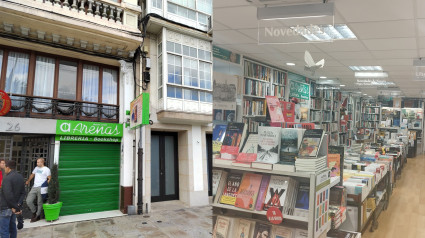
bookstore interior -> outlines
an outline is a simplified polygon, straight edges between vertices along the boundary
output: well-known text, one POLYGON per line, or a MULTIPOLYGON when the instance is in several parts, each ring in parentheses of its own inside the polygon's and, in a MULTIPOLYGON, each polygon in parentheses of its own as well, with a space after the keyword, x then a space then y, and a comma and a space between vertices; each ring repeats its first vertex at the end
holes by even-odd
POLYGON ((425 88, 424 76, 425 64, 418 56, 425 51, 416 40, 414 30, 411 42, 389 37, 389 24, 402 29, 407 20, 398 21, 401 14, 411 21, 412 28, 421 26, 411 1, 390 1, 388 13, 377 9, 388 2, 380 0, 373 4, 368 1, 267 1, 274 7, 264 6, 264 0, 234 1, 214 0, 214 50, 213 171, 213 237, 246 238, 255 237, 292 238, 367 237, 364 233, 381 233, 378 218, 394 205, 389 201, 402 193, 393 193, 408 162, 424 152, 423 140, 425 88), (332 9, 332 24, 307 24, 302 14, 325 15, 332 9), (304 20, 304 32, 301 24, 287 23, 291 17, 304 20), (289 29, 298 34, 284 38, 289 29), (238 12, 238 19, 231 18, 232 12, 238 12), (372 8, 365 10, 362 4, 372 8), (321 28, 317 34, 314 27, 321 28))

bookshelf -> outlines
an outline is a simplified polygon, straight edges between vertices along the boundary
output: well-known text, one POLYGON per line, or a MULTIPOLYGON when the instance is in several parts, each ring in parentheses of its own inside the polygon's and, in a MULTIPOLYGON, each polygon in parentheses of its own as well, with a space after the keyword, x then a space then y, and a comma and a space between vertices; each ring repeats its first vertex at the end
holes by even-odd
POLYGON ((364 136, 363 137, 367 139, 368 138, 373 139, 374 137, 373 136, 378 128, 380 123, 381 108, 379 104, 373 103, 373 104, 366 100, 364 100, 363 102, 362 100, 361 116, 358 128, 360 129, 360 134, 364 136))
POLYGON ((263 125, 262 120, 266 115, 266 106, 265 97, 270 95, 275 96, 280 100, 285 100, 286 96, 285 94, 287 82, 287 72, 261 63, 250 59, 244 59, 244 73, 242 99, 242 116, 245 123, 247 123, 250 132, 256 132, 259 125, 263 125))

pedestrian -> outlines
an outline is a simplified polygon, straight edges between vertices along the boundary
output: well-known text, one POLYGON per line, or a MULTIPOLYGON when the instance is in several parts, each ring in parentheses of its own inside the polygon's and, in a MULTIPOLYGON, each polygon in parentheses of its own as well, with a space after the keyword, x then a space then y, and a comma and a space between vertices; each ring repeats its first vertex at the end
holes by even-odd
POLYGON ((4 177, 6 176, 5 171, 5 160, 2 158, 0 158, 0 189, 2 186, 2 182, 4 177))
POLYGON ((33 171, 31 175, 27 181, 26 180, 26 185, 29 185, 30 181, 35 177, 34 184, 27 197, 26 201, 28 206, 33 214, 32 218, 30 222, 35 222, 40 220, 41 211, 42 211, 43 200, 41 192, 41 188, 46 179, 49 184, 51 177, 51 173, 49 167, 44 166, 45 158, 37 158, 37 167, 33 171), (34 201, 37 197, 37 208, 34 204, 34 201))
POLYGON ((5 171, 6 175, 3 180, 3 184, 0 190, 0 238, 16 238, 17 236, 16 215, 22 214, 22 212, 18 203, 24 199, 25 194, 25 190, 24 179, 22 175, 15 171, 16 167, 16 162, 9 159, 6 163, 5 171))

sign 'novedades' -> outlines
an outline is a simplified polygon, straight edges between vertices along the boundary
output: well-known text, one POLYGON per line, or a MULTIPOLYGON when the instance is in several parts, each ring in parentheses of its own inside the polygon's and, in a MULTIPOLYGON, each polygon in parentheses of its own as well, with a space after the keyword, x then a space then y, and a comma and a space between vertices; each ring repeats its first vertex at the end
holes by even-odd
POLYGON ((94 122, 74 121, 58 120, 56 127, 56 134, 59 135, 80 136, 99 137, 123 137, 123 124, 111 123, 94 122))
POLYGON ((289 97, 291 98, 293 97, 301 99, 309 100, 310 86, 307 84, 291 80, 290 83, 290 92, 289 97))

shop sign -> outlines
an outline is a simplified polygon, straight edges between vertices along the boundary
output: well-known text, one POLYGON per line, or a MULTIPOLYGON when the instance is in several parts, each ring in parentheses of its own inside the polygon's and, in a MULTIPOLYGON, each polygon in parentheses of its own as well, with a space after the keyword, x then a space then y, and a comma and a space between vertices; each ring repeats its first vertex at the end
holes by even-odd
POLYGON ((290 91, 289 98, 291 98, 296 97, 294 98, 309 100, 310 92, 310 88, 309 84, 304 83, 291 80, 290 83, 290 91))
POLYGON ((0 91, 0 116, 4 116, 5 115, 10 111, 11 107, 11 100, 7 93, 1 90, 0 91))
POLYGON ((149 123, 149 93, 142 93, 135 99, 131 102, 130 107, 130 129, 135 129, 144 125, 148 125, 149 123))
POLYGON ((123 124, 112 123, 94 122, 76 121, 58 120, 56 126, 56 134, 59 135, 80 136, 93 137, 123 137, 123 124))
POLYGON ((240 55, 225 49, 215 46, 213 46, 213 57, 216 58, 234 63, 239 64, 240 64, 240 55))
POLYGON ((55 138, 56 141, 70 141, 93 142, 121 142, 121 138, 117 137, 99 137, 81 136, 74 136, 60 135, 56 135, 55 138))

